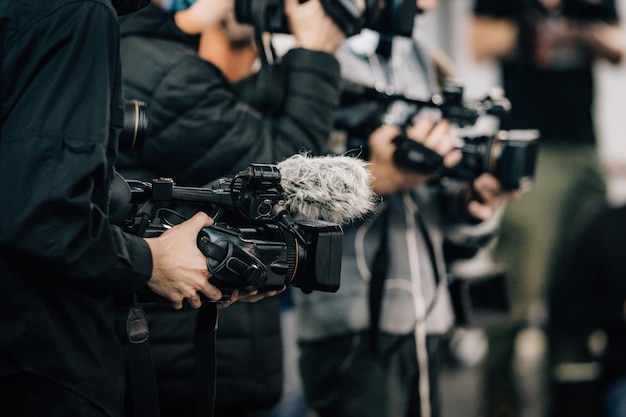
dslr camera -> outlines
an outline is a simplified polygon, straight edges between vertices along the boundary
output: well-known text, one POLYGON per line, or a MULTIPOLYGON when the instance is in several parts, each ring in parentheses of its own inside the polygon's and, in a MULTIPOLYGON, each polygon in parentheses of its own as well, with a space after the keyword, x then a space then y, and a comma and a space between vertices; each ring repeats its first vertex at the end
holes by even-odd
MULTIPOLYGON (((368 158, 367 139, 370 133, 384 123, 392 123, 404 128, 410 124, 419 110, 425 107, 435 108, 440 111, 441 117, 460 127, 473 126, 480 117, 487 115, 493 116, 501 120, 509 114, 511 107, 507 98, 494 95, 488 95, 479 101, 468 102, 463 99, 463 86, 455 83, 447 83, 440 93, 435 94, 428 100, 412 99, 400 94, 391 94, 368 87, 344 81, 342 99, 343 107, 349 110, 340 110, 336 125, 339 130, 345 132, 348 149, 359 149, 363 158, 368 158)), ((393 156, 394 163, 400 168, 441 178, 445 177, 463 180, 472 180, 484 173, 491 173, 499 180, 504 190, 528 189, 532 186, 538 150, 539 130, 498 130, 494 135, 470 136, 462 137, 456 147, 463 152, 463 158, 460 163, 450 170, 443 167, 443 157, 425 146, 401 134, 393 140, 396 147, 393 156)))
POLYGON ((199 210, 204 211, 216 220, 213 226, 202 228, 197 240, 198 247, 207 258, 207 266, 212 275, 208 280, 227 294, 234 289, 246 291, 279 289, 286 285, 297 287, 307 294, 313 291, 335 292, 339 289, 343 232, 340 225, 320 220, 295 220, 285 205, 285 197, 280 185, 280 172, 276 165, 260 164, 251 164, 248 168, 234 176, 220 178, 206 187, 177 187, 171 178, 161 178, 148 182, 133 180, 124 180, 130 192, 130 207, 124 223, 125 230, 136 235, 147 237, 157 236, 199 210))

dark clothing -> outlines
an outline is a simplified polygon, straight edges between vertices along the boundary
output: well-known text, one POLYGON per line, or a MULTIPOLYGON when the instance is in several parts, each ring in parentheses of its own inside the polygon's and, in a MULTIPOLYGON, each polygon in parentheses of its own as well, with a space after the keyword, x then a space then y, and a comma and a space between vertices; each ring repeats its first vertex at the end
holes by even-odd
MULTIPOLYGON (((364 331, 311 342, 299 341, 300 355, 300 368, 304 381, 305 393, 308 404, 316 410, 320 417, 335 417, 350 416, 377 417, 385 415, 396 416, 409 416, 420 415, 419 372, 415 358, 416 354, 416 343, 413 335, 397 335, 383 334, 379 335, 379 353, 374 353, 369 333, 364 331)), ((440 416, 439 403, 439 378, 441 366, 440 345, 441 336, 437 335, 429 335, 426 340, 428 358, 430 392, 433 416, 440 416)))
MULTIPOLYGON (((219 312, 218 327, 216 336, 217 370, 215 416, 243 415, 252 410, 259 410, 268 408, 279 400, 282 386, 282 354, 279 315, 279 297, 270 297, 254 303, 238 302, 219 312)), ((195 416, 194 388, 194 345, 193 340, 196 310, 188 308, 174 315, 169 304, 150 303, 143 305, 149 320, 150 340, 158 385, 161 416, 195 416)))
MULTIPOLYGON (((598 329, 606 333, 607 347, 602 357, 604 383, 608 384, 619 378, 623 378, 626 374, 626 320, 624 306, 626 299, 626 282, 624 275, 626 268, 626 206, 608 207, 599 210, 580 226, 574 235, 571 247, 566 250, 560 269, 552 281, 549 294, 550 324, 563 331, 590 334, 598 329)), ((588 351, 589 360, 595 359, 588 351)))
MULTIPOLYGON (((143 239, 125 234, 108 221, 109 192, 117 150, 117 136, 123 123, 123 115, 117 15, 108 0, 79 1, 71 0, 12 0, 0 2, 0 167, 0 188, 3 194, 0 209, 0 315, 2 319, 0 345, 0 376, 3 388, 13 375, 30 373, 89 401, 98 414, 121 416, 124 374, 122 353, 114 331, 114 292, 140 289, 151 276, 152 260, 148 246, 143 239)), ((2 410, 7 399, 4 395, 0 406, 2 410)))
POLYGON ((510 19, 517 23, 519 30, 519 43, 512 59, 502 62, 501 71, 503 87, 512 105, 510 117, 503 121, 502 129, 540 129, 543 142, 555 140, 582 143, 595 143, 594 123, 592 115, 594 87, 591 56, 583 46, 573 44, 560 49, 551 48, 544 36, 550 32, 550 25, 556 24, 563 18, 583 23, 595 21, 616 22, 618 18, 614 0, 589 1, 585 0, 564 1, 560 14, 546 11, 537 0, 475 0, 474 11, 476 15, 510 19))
MULTIPOLYGON (((157 176, 172 176, 178 185, 201 186, 219 177, 233 174, 253 163, 274 163, 303 150, 321 153, 331 129, 338 100, 339 65, 333 55, 298 48, 287 53, 280 66, 284 84, 284 101, 268 117, 239 100, 238 93, 216 66, 197 57, 198 38, 187 36, 177 28, 171 16, 155 5, 121 20, 125 98, 145 101, 149 108, 149 133, 142 151, 122 156, 119 168, 126 178, 150 179, 157 176)), ((253 304, 237 303, 220 312, 217 340, 217 374, 216 415, 221 416, 268 408, 279 399, 282 386, 282 345, 280 337, 279 297, 272 297, 253 304)), ((183 407, 193 404, 193 310, 173 313, 169 306, 148 303, 145 307, 149 320, 162 405, 162 415, 179 416, 183 407)))
MULTIPOLYGON (((548 10, 537 0, 474 0, 474 15, 507 20, 517 26, 517 47, 508 58, 499 58, 503 88, 512 105, 510 117, 504 120, 501 127, 505 129, 540 129, 539 151, 533 189, 520 200, 509 203, 502 219, 500 237, 493 253, 493 260, 507 264, 510 280, 511 315, 504 322, 487 329, 490 352, 483 364, 483 399, 487 415, 498 415, 498 410, 518 407, 523 397, 512 374, 515 338, 525 326, 545 324, 528 321, 542 316, 540 307, 545 306, 547 285, 553 278, 553 272, 562 268, 558 255, 571 239, 571 229, 588 206, 604 198, 605 184, 597 148, 597 140, 593 116, 593 104, 595 91, 593 70, 598 58, 578 36, 568 36, 577 26, 589 23, 618 23, 618 17, 614 0, 562 0, 560 9, 548 10)), ((551 407, 559 403, 580 412, 589 401, 579 390, 570 391, 570 381, 564 382, 553 365, 566 359, 549 336, 546 372, 537 383, 560 388, 565 387, 568 394, 558 398, 554 394, 544 397, 551 407)), ((570 417, 582 414, 564 413, 570 417)))
POLYGON ((197 58, 197 38, 190 38, 177 29, 171 16, 155 5, 122 19, 122 52, 125 98, 145 100, 149 108, 150 130, 142 151, 134 156, 122 155, 118 165, 127 177, 136 175, 149 180, 155 175, 173 177, 179 185, 203 185, 220 176, 236 173, 253 162, 275 163, 304 149, 317 153, 322 151, 327 139, 338 102, 339 65, 332 55, 316 51, 297 49, 288 52, 281 62, 285 83, 284 101, 271 118, 263 118, 258 111, 237 100, 233 87, 213 64, 197 58))
POLYGON ((74 417, 107 417, 111 415, 102 409, 95 406, 89 399, 62 385, 30 373, 20 373, 9 377, 5 380, 0 378, 2 409, 3 415, 11 417, 31 417, 35 416, 58 417, 66 417, 70 415, 74 417))

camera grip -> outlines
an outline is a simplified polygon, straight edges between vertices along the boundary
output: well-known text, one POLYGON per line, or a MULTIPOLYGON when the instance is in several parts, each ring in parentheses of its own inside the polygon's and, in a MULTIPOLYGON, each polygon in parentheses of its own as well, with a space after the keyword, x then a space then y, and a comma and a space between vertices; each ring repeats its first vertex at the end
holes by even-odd
POLYGON ((235 242, 231 241, 229 233, 220 233, 220 226, 214 226, 210 228, 203 228, 198 237, 198 247, 207 258, 207 266, 212 275, 208 280, 222 290, 240 289, 246 291, 254 291, 264 286, 267 275, 263 263, 244 250, 235 242))
POLYGON ((437 175, 444 171, 443 157, 439 154, 431 149, 420 143, 410 139, 403 135, 398 135, 393 139, 393 143, 397 146, 393 154, 393 159, 394 163, 398 168, 426 175, 437 175))

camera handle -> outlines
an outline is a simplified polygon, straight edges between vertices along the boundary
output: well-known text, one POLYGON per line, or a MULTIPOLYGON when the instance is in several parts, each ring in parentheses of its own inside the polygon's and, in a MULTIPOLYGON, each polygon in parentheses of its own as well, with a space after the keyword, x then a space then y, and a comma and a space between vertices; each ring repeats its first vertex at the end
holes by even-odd
POLYGON ((394 164, 399 168, 426 175, 437 176, 441 174, 444 170, 443 157, 435 151, 416 141, 410 139, 403 135, 398 135, 392 140, 396 147, 393 156, 394 164))
POLYGON ((226 229, 219 225, 215 225, 209 228, 203 228, 198 236, 198 247, 207 259, 207 266, 212 275, 208 280, 225 291, 236 288, 240 288, 249 291, 262 287, 267 279, 267 273, 265 265, 259 260, 229 240, 226 232, 221 236, 218 235, 226 229))

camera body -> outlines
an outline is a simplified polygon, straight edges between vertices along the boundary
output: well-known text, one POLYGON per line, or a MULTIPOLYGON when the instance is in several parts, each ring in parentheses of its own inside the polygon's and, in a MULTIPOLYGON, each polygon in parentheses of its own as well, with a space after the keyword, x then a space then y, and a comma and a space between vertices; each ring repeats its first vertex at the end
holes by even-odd
POLYGON ((157 236, 199 210, 204 211, 215 219, 215 225, 201 229, 197 242, 199 248, 207 258, 207 265, 212 275, 208 280, 227 294, 234 289, 246 291, 279 289, 286 285, 297 287, 307 294, 313 291, 337 292, 340 284, 341 257, 343 232, 340 225, 320 220, 294 220, 285 205, 285 197, 280 186, 280 172, 276 166, 264 164, 251 164, 248 169, 232 177, 222 177, 206 187, 180 187, 175 185, 172 179, 162 178, 149 182, 125 180, 131 191, 132 208, 124 226, 127 232, 146 237, 157 236))
POLYGON ((470 181, 485 173, 490 173, 498 179, 503 190, 527 190, 532 186, 538 150, 539 131, 535 130, 499 130, 496 134, 489 136, 462 137, 457 147, 463 154, 462 160, 455 166, 451 168, 443 168, 441 156, 423 145, 404 136, 400 136, 395 139, 396 149, 393 156, 395 164, 399 167, 411 171, 438 175, 457 179, 470 181))
POLYGON ((538 150, 539 131, 530 130, 499 130, 495 135, 470 137, 461 138, 462 144, 459 148, 463 154, 463 158, 459 164, 448 170, 445 175, 456 178, 471 180, 484 173, 491 173, 499 180, 503 190, 527 190, 532 187, 538 150))

